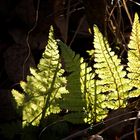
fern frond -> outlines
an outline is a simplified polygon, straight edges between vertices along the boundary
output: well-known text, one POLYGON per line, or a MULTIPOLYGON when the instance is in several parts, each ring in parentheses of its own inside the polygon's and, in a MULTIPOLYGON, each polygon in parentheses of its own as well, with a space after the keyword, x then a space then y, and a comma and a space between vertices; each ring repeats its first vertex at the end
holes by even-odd
POLYGON ((126 76, 126 72, 123 70, 123 66, 121 65, 121 61, 113 51, 111 51, 111 48, 110 48, 107 40, 103 36, 99 30, 95 25, 94 28, 94 40, 95 54, 94 52, 95 59, 94 59, 96 63, 94 64, 94 68, 97 70, 95 71, 98 75, 99 79, 97 82, 97 86, 101 86, 102 88, 102 93, 105 93, 106 95, 106 100, 104 100, 102 104, 104 108, 105 107, 115 109, 119 108, 120 107, 124 107, 126 104, 126 99, 128 96, 128 90, 130 90, 130 86, 129 88, 128 83, 129 81, 124 77, 126 76))
MULTIPOLYGON (((86 105, 85 112, 86 116, 84 120, 85 120, 85 122, 90 124, 93 123, 94 123, 101 120, 105 118, 107 114, 107 110, 105 108, 103 111, 101 104, 101 102, 105 100, 105 95, 101 94, 100 95, 101 89, 98 85, 97 87, 97 82, 96 75, 93 71, 91 67, 90 68, 86 62, 85 64, 81 58, 81 85, 82 91, 84 94, 86 101, 86 105)), ((90 51, 88 52, 90 53, 94 51, 92 50, 90 51)))
POLYGON ((61 107, 71 112, 72 113, 67 114, 64 118, 68 120, 68 121, 72 121, 74 123, 79 123, 83 122, 84 117, 84 113, 83 110, 85 106, 85 101, 83 95, 83 93, 81 91, 80 74, 80 57, 79 55, 74 53, 69 47, 62 42, 60 41, 58 41, 59 44, 61 49, 62 57, 64 61, 64 68, 67 74, 69 75, 65 78, 67 79, 67 84, 66 88, 69 92, 69 94, 67 94, 63 95, 63 99, 60 104, 61 107), (78 117, 75 117, 76 116, 78 117))
POLYGON ((134 21, 132 28, 131 36, 130 37, 130 41, 128 45, 129 49, 128 54, 128 66, 127 70, 129 71, 128 76, 128 77, 130 80, 130 85, 133 87, 137 88, 137 91, 135 91, 131 92, 130 96, 133 97, 139 96, 140 94, 140 79, 139 81, 140 77, 140 26, 138 14, 136 12, 135 16, 134 21))
MULTIPOLYGON (((24 125, 32 124, 37 126, 40 122, 42 120, 48 115, 52 113, 57 113, 61 110, 60 109, 57 102, 55 101, 59 98, 60 98, 62 93, 67 93, 66 88, 65 90, 66 80, 62 75, 64 71, 61 69, 61 65, 59 61, 59 56, 58 47, 56 41, 54 40, 53 33, 53 29, 51 28, 49 35, 48 45, 47 45, 44 53, 42 59, 41 59, 37 69, 31 68, 31 76, 27 76, 27 82, 21 82, 21 86, 25 92, 24 96, 23 109, 23 117, 24 125)), ((14 95, 17 102, 18 102, 22 99, 17 99, 17 93, 13 91, 13 97, 14 95)))

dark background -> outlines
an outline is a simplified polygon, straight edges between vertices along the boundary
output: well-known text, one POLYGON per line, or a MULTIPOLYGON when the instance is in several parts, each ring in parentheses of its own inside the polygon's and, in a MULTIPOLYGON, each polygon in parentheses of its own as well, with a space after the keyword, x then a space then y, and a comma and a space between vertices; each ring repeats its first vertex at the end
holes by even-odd
MULTIPOLYGON (((127 49, 127 43, 128 43, 131 30, 131 22, 126 11, 125 7, 123 2, 115 0, 114 1, 108 0, 40 0, 38 4, 37 0, 0 0, 0 123, 9 122, 17 118, 16 113, 12 107, 11 96, 10 90, 14 88, 19 90, 19 82, 22 80, 26 80, 26 77, 29 73, 29 67, 36 67, 46 46, 50 25, 53 25, 55 33, 55 37, 62 40, 73 49, 76 53, 80 53, 81 56, 88 58, 86 51, 87 50, 92 48, 93 34, 92 30, 94 23, 98 26, 100 30, 108 39, 112 47, 124 61, 125 64, 125 60, 127 49), (119 50, 113 47, 117 44, 119 46, 119 50), (89 28, 91 28, 91 33, 89 33, 89 28), (27 40, 27 36, 29 38, 28 43, 27 40), (38 18, 36 14, 36 13, 38 13, 38 18), (29 35, 27 34, 31 31, 29 35)), ((136 0, 132 2, 133 1, 126 0, 126 4, 129 11, 132 21, 133 21, 134 13, 137 12, 140 16, 140 6, 136 4, 136 0)))

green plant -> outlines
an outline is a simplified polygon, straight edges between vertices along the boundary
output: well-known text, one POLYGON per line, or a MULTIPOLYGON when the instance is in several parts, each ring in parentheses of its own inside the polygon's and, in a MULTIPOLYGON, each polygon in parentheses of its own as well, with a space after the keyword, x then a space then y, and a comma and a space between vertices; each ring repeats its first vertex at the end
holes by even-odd
POLYGON ((17 107, 19 107, 23 109, 23 126, 34 125, 39 125, 45 118, 46 117, 52 113, 57 113, 61 110, 60 109, 57 102, 55 101, 59 98, 61 98, 61 94, 66 93, 68 93, 67 92, 65 88, 66 84, 66 78, 62 76, 63 74, 63 70, 61 69, 61 65, 56 41, 54 39, 52 26, 50 30, 48 44, 41 60, 38 66, 38 69, 32 68, 30 69, 31 73, 31 75, 27 77, 27 82, 23 82, 23 81, 20 83, 22 88, 24 91, 24 93, 20 93, 14 90, 12 92, 14 97, 17 102, 17 107))
POLYGON ((67 110, 68 112, 64 117, 64 119, 70 121, 74 123, 83 123, 84 117, 84 108, 86 105, 86 100, 85 100, 83 92, 81 90, 80 73, 80 55, 77 54, 77 55, 66 45, 61 41, 58 41, 59 46, 60 45, 62 57, 64 65, 64 68, 67 74, 66 78, 67 80, 67 84, 66 88, 69 92, 68 94, 62 95, 62 100, 58 103, 60 103, 60 107, 67 110))
POLYGON ((27 76, 27 82, 21 82, 21 86, 25 92, 20 94, 20 93, 14 90, 13 91, 13 95, 15 98, 18 107, 22 107, 23 111, 23 123, 25 127, 30 124, 35 125, 39 125, 42 121, 46 117, 52 113, 58 113, 64 109, 65 113, 62 119, 75 123, 83 123, 83 120, 88 123, 100 121, 106 117, 108 112, 109 108, 114 110, 122 107, 126 107, 128 98, 135 97, 139 96, 139 91, 140 87, 139 80, 139 65, 140 61, 139 59, 140 51, 139 47, 140 37, 139 33, 140 29, 140 25, 139 20, 137 14, 135 16, 130 43, 128 45, 129 48, 128 53, 128 66, 126 71, 121 63, 121 61, 116 54, 112 51, 106 38, 104 38, 98 28, 94 25, 94 47, 89 53, 94 60, 93 69, 89 67, 79 55, 74 53, 67 45, 60 41, 57 41, 60 47, 61 53, 61 58, 59 55, 58 46, 53 36, 52 27, 49 35, 49 39, 48 44, 41 60, 39 64, 37 69, 31 68, 31 76, 27 76), (64 69, 66 73, 66 76, 64 76, 64 69), (63 70, 61 64, 61 63, 63 63, 63 70), (63 62, 59 63, 61 59, 63 62))
POLYGON ((140 24, 138 14, 135 14, 135 19, 133 25, 130 39, 130 43, 128 45, 129 49, 128 54, 128 67, 127 69, 129 73, 128 72, 128 77, 130 80, 130 81, 129 85, 135 88, 135 90, 131 91, 130 95, 128 96, 133 97, 140 95, 140 79, 139 81, 140 77, 140 24))
MULTIPOLYGON (((89 102, 91 106, 93 103, 93 107, 91 107, 91 109, 87 114, 91 116, 93 117, 89 117, 89 121, 94 118, 96 119, 93 119, 99 121, 102 119, 107 115, 108 111, 109 108, 114 110, 122 107, 126 107, 128 99, 130 98, 137 97, 140 95, 139 90, 140 92, 140 80, 139 82, 140 76, 139 71, 140 71, 139 67, 140 59, 140 24, 139 19, 137 14, 135 14, 134 22, 132 27, 132 31, 130 39, 130 43, 128 45, 129 50, 128 51, 128 61, 127 72, 124 68, 122 64, 121 66, 121 61, 115 53, 116 52, 111 51, 111 49, 106 38, 103 37, 103 36, 99 30, 95 25, 94 28, 94 49, 88 52, 90 53, 92 59, 94 59, 95 63, 93 66, 95 69, 94 81, 91 88, 89 89, 93 91, 88 94, 88 98, 94 101, 90 102, 88 100, 87 105, 89 102)), ((89 82, 93 81, 93 79, 90 79, 89 82)))

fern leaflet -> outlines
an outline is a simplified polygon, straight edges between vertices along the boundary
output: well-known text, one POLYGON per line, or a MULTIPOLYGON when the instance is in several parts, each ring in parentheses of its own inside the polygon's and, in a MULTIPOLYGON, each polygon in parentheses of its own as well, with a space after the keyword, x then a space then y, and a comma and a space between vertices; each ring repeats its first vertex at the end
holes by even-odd
POLYGON ((130 95, 130 97, 135 97, 140 95, 140 79, 139 81, 140 77, 140 26, 138 14, 135 14, 134 23, 133 23, 131 35, 129 44, 128 45, 129 49, 128 54, 128 66, 127 70, 129 71, 128 76, 128 77, 130 80, 130 84, 133 88, 134 87, 138 89, 132 91, 130 95))

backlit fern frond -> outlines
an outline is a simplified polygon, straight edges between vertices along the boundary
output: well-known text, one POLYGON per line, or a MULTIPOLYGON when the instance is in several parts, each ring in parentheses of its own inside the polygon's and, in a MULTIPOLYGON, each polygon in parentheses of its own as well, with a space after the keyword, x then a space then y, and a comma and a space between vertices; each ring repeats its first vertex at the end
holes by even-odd
MULTIPOLYGON (((94 122, 94 123, 103 119, 106 117, 108 111, 105 109, 103 110, 101 105, 102 101, 104 101, 106 96, 104 94, 100 94, 101 90, 101 89, 98 85, 97 87, 97 82, 96 75, 93 71, 91 67, 89 67, 87 63, 83 62, 82 58, 81 61, 81 85, 82 91, 84 94, 86 100, 86 104, 85 113, 86 114, 85 118, 85 122, 89 123, 90 124, 94 122)), ((89 51, 89 53, 92 52, 92 51, 93 50, 89 51)))
POLYGON ((13 91, 13 96, 14 96, 16 100, 18 105, 20 106, 22 101, 23 115, 23 119, 24 125, 33 124, 33 125, 37 125, 48 115, 52 113, 57 113, 61 110, 60 109, 56 100, 61 97, 61 94, 67 92, 65 88, 66 82, 66 80, 62 75, 64 71, 61 69, 61 65, 59 61, 59 56, 58 47, 56 41, 54 40, 52 27, 49 34, 48 46, 47 44, 46 49, 40 62, 38 66, 38 69, 31 68, 31 76, 27 76, 27 82, 21 82, 21 86, 25 92, 24 97, 24 101, 22 96, 19 93, 19 97, 17 92, 13 91))
POLYGON ((129 49, 128 54, 128 66, 127 70, 129 71, 128 76, 128 77, 130 80, 130 85, 133 87, 138 88, 132 92, 131 92, 130 96, 133 97, 139 96, 140 94, 140 26, 138 14, 135 14, 134 23, 133 23, 131 35, 129 44, 128 45, 129 49))
POLYGON ((59 43, 61 50, 62 58, 64 62, 64 68, 68 76, 66 76, 67 81, 67 85, 66 88, 69 92, 69 94, 67 94, 63 95, 63 99, 60 103, 60 106, 64 109, 68 110, 69 114, 65 115, 65 119, 74 123, 79 123, 83 122, 84 118, 84 114, 83 110, 86 104, 84 99, 83 94, 81 91, 80 74, 80 57, 79 55, 74 53, 69 47, 62 42, 60 41, 57 42, 59 43))
POLYGON ((94 68, 96 69, 95 71, 98 75, 99 79, 97 82, 97 86, 101 86, 102 88, 101 94, 105 94, 106 95, 106 99, 102 101, 102 108, 107 108, 116 109, 120 107, 124 107, 126 105, 126 101, 128 96, 128 90, 130 90, 130 86, 128 86, 128 82, 130 82, 124 77, 126 76, 126 72, 123 70, 123 66, 121 65, 121 61, 113 51, 111 51, 111 48, 110 48, 107 40, 103 36, 97 27, 95 25, 94 30, 94 40, 95 54, 94 52, 95 61, 94 68))

